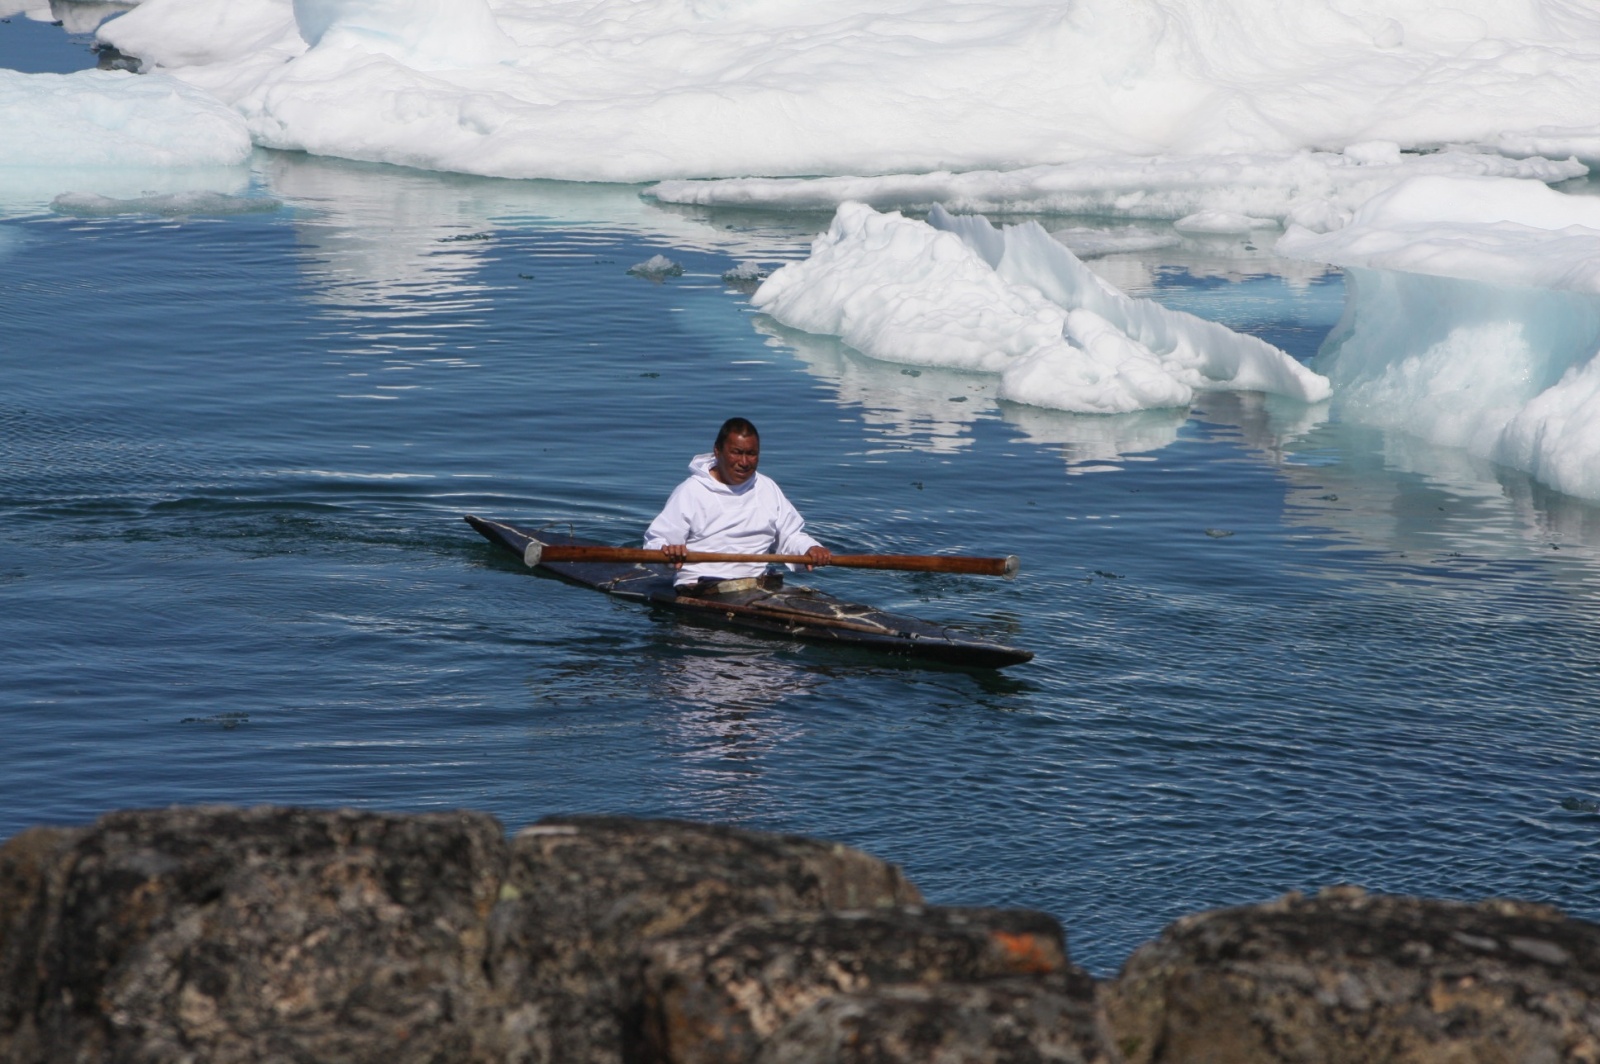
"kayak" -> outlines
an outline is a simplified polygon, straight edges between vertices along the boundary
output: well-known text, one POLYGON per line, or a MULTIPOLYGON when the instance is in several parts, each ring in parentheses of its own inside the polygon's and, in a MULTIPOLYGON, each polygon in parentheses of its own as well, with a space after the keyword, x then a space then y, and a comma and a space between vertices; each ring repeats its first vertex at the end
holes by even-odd
MULTIPOLYGON (((846 602, 809 587, 754 588, 701 597, 675 594, 672 568, 665 563, 593 562, 553 562, 540 560, 533 568, 570 582, 602 591, 615 597, 662 607, 712 623, 788 638, 863 648, 956 666, 999 668, 1031 661, 1033 653, 919 619, 880 611, 869 606, 846 602)), ((529 546, 599 546, 595 541, 542 530, 536 531, 468 515, 463 519, 485 538, 521 559, 529 558, 529 546)))

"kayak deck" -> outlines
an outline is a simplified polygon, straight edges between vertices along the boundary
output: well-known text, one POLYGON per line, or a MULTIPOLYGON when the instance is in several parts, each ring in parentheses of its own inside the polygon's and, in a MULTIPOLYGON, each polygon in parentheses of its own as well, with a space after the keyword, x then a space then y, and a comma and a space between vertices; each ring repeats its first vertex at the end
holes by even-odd
MULTIPOLYGON (((533 568, 618 597, 660 606, 711 622, 792 638, 868 648, 953 665, 998 668, 1030 661, 1033 653, 987 640, 937 624, 844 601, 809 587, 757 588, 705 597, 678 596, 673 589, 673 571, 666 563, 539 562, 533 568)), ((464 519, 487 540, 524 559, 529 545, 598 545, 593 541, 543 530, 535 531, 468 515, 464 519)))

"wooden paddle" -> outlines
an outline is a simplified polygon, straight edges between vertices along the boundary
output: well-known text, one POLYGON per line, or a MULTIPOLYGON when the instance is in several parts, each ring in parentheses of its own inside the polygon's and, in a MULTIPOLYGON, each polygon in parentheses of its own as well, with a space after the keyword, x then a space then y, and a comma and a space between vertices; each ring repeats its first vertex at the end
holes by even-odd
MULTIPOLYGON (((937 572, 1014 577, 1019 567, 1019 559, 1014 555, 998 558, 959 556, 898 555, 873 554, 851 555, 833 554, 829 564, 842 567, 937 572)), ((535 541, 528 544, 523 560, 530 566, 545 562, 627 562, 666 563, 660 550, 598 546, 545 545, 535 541)), ((688 563, 705 562, 729 562, 811 564, 806 555, 750 554, 688 551, 683 560, 688 563)))

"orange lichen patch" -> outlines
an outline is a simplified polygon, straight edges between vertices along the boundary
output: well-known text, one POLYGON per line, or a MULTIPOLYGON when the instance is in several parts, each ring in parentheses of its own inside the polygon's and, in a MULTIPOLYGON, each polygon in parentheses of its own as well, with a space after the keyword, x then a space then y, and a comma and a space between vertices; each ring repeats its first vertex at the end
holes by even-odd
POLYGON ((1042 936, 1029 933, 1014 933, 995 931, 991 933, 991 939, 1002 953, 1007 967, 1019 973, 1030 974, 1047 974, 1061 970, 1064 959, 1054 944, 1042 936))

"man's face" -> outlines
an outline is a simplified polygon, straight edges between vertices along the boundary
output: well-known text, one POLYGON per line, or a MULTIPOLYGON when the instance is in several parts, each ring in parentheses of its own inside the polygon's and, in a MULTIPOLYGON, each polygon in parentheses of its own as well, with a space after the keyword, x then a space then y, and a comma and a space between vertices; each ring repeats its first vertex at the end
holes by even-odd
POLYGON ((727 485, 736 487, 746 482, 755 474, 759 459, 759 438, 750 435, 728 434, 722 445, 714 448, 717 472, 721 481, 727 485))

